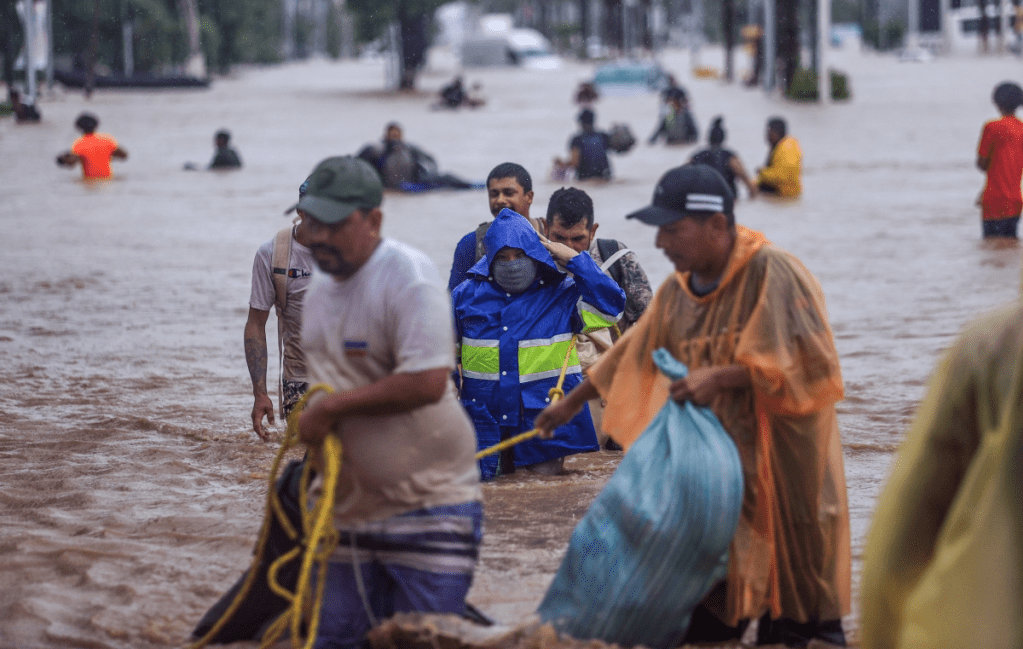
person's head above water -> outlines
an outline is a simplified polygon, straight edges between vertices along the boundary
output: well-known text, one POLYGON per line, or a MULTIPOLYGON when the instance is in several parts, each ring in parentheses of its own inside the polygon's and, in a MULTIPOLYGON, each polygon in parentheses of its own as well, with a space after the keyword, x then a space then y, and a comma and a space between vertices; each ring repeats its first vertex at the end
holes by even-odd
POLYGON ((994 90, 992 99, 999 110, 1006 115, 1012 115, 1023 103, 1023 88, 1016 84, 1011 82, 1005 82, 998 85, 994 90))
POLYGON ((346 156, 328 158, 319 163, 307 180, 308 186, 296 206, 302 213, 309 240, 308 245, 317 264, 321 270, 343 280, 354 274, 369 258, 379 243, 382 214, 380 207, 383 189, 379 175, 368 163, 356 157, 346 156))
POLYGON ((385 128, 385 141, 394 142, 401 141, 403 136, 402 127, 396 122, 389 122, 385 128))
POLYGON ((488 192, 489 207, 492 215, 495 216, 503 209, 507 208, 529 218, 529 209, 534 196, 530 174, 525 168, 518 164, 510 162, 505 162, 494 167, 487 178, 486 185, 488 192))
POLYGON ((726 133, 723 127, 723 117, 719 116, 713 120, 708 136, 709 144, 713 146, 720 145, 725 141, 726 133))
POLYGON ((230 140, 231 136, 229 131, 225 129, 221 129, 216 132, 214 137, 216 146, 221 148, 229 145, 230 140))
POLYGON ((90 134, 94 133, 100 121, 93 115, 91 113, 83 112, 78 117, 75 122, 76 127, 85 134, 90 134))
POLYGON ((583 191, 576 188, 561 188, 553 193, 548 204, 546 219, 547 225, 547 237, 550 241, 565 244, 577 252, 588 251, 598 226, 594 221, 594 209, 592 199, 583 191))
POLYGON ((713 281, 719 278, 727 263, 736 235, 733 210, 734 198, 726 180, 714 169, 706 165, 688 164, 668 171, 657 183, 651 205, 626 216, 657 227, 656 246, 661 248, 679 272, 692 272, 702 280, 713 281))
POLYGON ((592 130, 595 123, 595 114, 592 110, 587 108, 582 110, 577 117, 577 121, 584 130, 592 130))
POLYGON ((787 125, 785 120, 780 117, 771 117, 767 123, 767 140, 772 146, 776 144, 787 135, 787 125))

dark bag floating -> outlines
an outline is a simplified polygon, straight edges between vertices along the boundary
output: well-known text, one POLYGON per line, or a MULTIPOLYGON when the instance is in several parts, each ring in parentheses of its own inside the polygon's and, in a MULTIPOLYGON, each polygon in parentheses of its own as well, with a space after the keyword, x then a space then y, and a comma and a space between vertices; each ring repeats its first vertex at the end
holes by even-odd
MULTIPOLYGON (((268 585, 267 572, 274 561, 299 545, 302 539, 292 540, 274 515, 272 516, 263 558, 256 570, 257 574, 251 589, 237 610, 219 631, 209 642, 216 644, 224 644, 239 641, 260 639, 265 631, 289 606, 289 602, 273 592, 268 585)), ((302 520, 299 496, 303 465, 302 461, 291 461, 282 472, 276 483, 275 488, 287 517, 296 530, 302 530, 302 520)), ((230 608, 249 575, 251 567, 239 579, 205 614, 191 634, 196 639, 204 637, 230 608)), ((295 591, 301 566, 301 554, 280 569, 277 574, 278 583, 289 591, 295 591)))
MULTIPOLYGON (((693 610, 727 570, 727 551, 738 523, 743 496, 742 468, 735 444, 709 409, 670 400, 627 452, 617 470, 573 532, 564 560, 538 610, 542 620, 551 622, 561 632, 578 639, 595 639, 627 646, 642 644, 655 649, 678 646, 688 627, 693 610)), ((662 348, 653 353, 658 368, 674 380, 686 376, 687 368, 662 348)))

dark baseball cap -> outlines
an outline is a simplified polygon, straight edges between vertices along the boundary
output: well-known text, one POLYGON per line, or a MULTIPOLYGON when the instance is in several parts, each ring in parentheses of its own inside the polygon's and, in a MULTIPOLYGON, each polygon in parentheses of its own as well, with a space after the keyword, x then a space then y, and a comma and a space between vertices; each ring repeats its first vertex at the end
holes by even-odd
POLYGON ((379 206, 382 200, 383 188, 379 175, 369 164, 362 159, 350 156, 338 156, 325 159, 318 164, 307 180, 306 190, 294 208, 300 209, 320 222, 331 224, 338 223, 358 209, 369 209, 379 206))
POLYGON ((727 182, 719 172, 709 166, 700 164, 688 164, 670 170, 663 175, 655 188, 651 205, 628 215, 626 218, 635 218, 649 225, 658 226, 667 225, 681 219, 691 213, 707 214, 720 212, 730 216, 733 210, 734 198, 727 182))

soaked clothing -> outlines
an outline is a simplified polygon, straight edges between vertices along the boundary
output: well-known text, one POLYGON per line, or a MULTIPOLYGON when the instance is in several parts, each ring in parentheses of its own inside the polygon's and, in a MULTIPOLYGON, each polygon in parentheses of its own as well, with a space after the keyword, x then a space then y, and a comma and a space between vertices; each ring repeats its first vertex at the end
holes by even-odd
POLYGON ((569 143, 569 150, 579 150, 578 164, 575 169, 575 176, 577 180, 594 179, 609 179, 611 175, 611 168, 607 153, 610 148, 610 137, 607 133, 598 131, 584 131, 574 136, 569 143))
MULTIPOLYGON (((342 417, 334 427, 343 448, 333 518, 341 543, 331 558, 316 647, 358 647, 372 619, 357 613, 365 597, 377 620, 398 611, 463 612, 481 538, 481 496, 472 427, 449 381, 439 402, 389 415, 354 415, 342 417), (359 563, 360 582, 353 579, 352 563, 359 563)), ((326 383, 338 391, 352 390, 381 381, 396 374, 454 368, 450 300, 435 266, 418 250, 385 238, 355 274, 345 280, 318 273, 310 286, 303 313, 302 341, 312 383, 326 383)), ((322 471, 309 487, 313 500, 322 494, 322 471)), ((317 467, 323 461, 318 448, 309 448, 309 458, 317 467)))
POLYGON ((712 167, 724 177, 730 188, 734 197, 738 197, 736 182, 736 175, 731 166, 731 161, 735 156, 734 152, 720 147, 712 147, 698 152, 691 159, 691 163, 696 164, 703 164, 712 167))
MULTIPOLYGON (((454 368, 450 300, 434 265, 418 250, 385 238, 355 275, 343 280, 317 272, 309 289, 304 305, 302 337, 311 384, 326 383, 338 391, 349 390, 380 381, 393 374, 454 368)), ((440 402, 392 415, 344 417, 336 429, 344 450, 334 518, 340 525, 380 520, 419 509, 481 500, 472 424, 458 402, 453 385, 449 384, 440 402)))
POLYGON ((689 144, 698 141, 698 130, 692 115, 687 108, 677 111, 669 107, 660 121, 656 129, 649 139, 649 144, 654 144, 660 137, 664 137, 666 144, 689 144))
POLYGON ((328 573, 316 649, 353 649, 363 646, 363 638, 375 620, 379 622, 401 612, 420 612, 461 614, 465 609, 465 596, 470 588, 482 537, 483 514, 481 504, 475 502, 462 505, 444 506, 420 510, 373 523, 342 528, 339 534, 339 543, 328 562, 328 573), (367 613, 354 572, 356 563, 360 572, 361 583, 372 611, 372 620, 367 613))
POLYGON ((879 497, 864 556, 862 584, 861 639, 864 649, 920 649, 938 646, 950 649, 1023 647, 1023 616, 1019 615, 1023 592, 1023 492, 1020 488, 1020 469, 1023 464, 1023 306, 1016 304, 977 321, 958 338, 931 379, 929 390, 898 452, 890 479, 879 497))
POLYGON ((240 157, 236 150, 228 146, 229 147, 218 147, 212 160, 209 165, 210 169, 240 168, 242 164, 240 157))
POLYGON ((110 178, 112 174, 110 162, 112 153, 118 148, 118 143, 111 135, 101 133, 85 134, 72 144, 71 152, 80 158, 84 178, 101 179, 110 178))
MULTIPOLYGON (((287 269, 281 269, 287 275, 286 304, 281 316, 283 323, 282 333, 283 347, 283 380, 293 382, 306 382, 306 367, 301 345, 301 321, 303 300, 315 267, 315 261, 309 249, 295 240, 292 235, 290 258, 287 269)), ((249 306, 256 310, 269 312, 276 305, 276 290, 273 280, 272 258, 275 239, 270 239, 258 249, 254 258, 249 306)))
POLYGON ((1023 178, 1023 123, 1014 116, 1005 116, 1000 119, 987 122, 983 128, 978 148, 978 157, 989 159, 989 164, 986 173, 986 181, 981 200, 983 221, 998 220, 1020 216, 1023 206, 1023 194, 1021 194, 1021 178, 1023 178))
MULTIPOLYGON (((470 270, 470 278, 452 293, 457 338, 462 362, 462 403, 474 421, 479 450, 500 442, 503 427, 521 433, 532 429, 535 416, 550 402, 549 390, 555 386, 567 354, 569 363, 563 389, 567 392, 582 381, 577 352, 569 351, 573 334, 611 326, 620 319, 626 300, 620 288, 583 252, 566 265, 575 278, 563 275, 529 223, 516 213, 506 208, 496 217, 484 240, 488 254, 470 270), (531 286, 519 294, 508 293, 495 283, 490 274, 495 254, 504 247, 520 248, 537 264, 539 271, 531 286)), ((598 450, 597 438, 587 409, 556 430, 553 440, 531 439, 514 447, 515 466, 528 466, 582 452, 598 450)), ((488 480, 497 474, 498 457, 490 456, 480 461, 483 477, 488 480)))
POLYGON ((792 136, 786 135, 772 149, 769 154, 766 166, 760 170, 756 180, 757 185, 764 191, 784 197, 796 197, 800 195, 802 190, 801 181, 801 150, 797 141, 792 136))
POLYGON ((1014 217, 1010 218, 1005 218, 994 220, 982 220, 982 233, 984 237, 1000 237, 1017 238, 1017 233, 1020 217, 1014 217))
POLYGON ((718 286, 701 298, 689 288, 689 274, 675 275, 662 285, 643 317, 590 371, 589 379, 607 402, 603 427, 619 443, 628 448, 668 399, 668 381, 654 368, 651 351, 662 346, 692 369, 740 363, 750 371, 752 386, 719 393, 709 405, 737 445, 743 466, 745 489, 742 517, 730 550, 728 575, 719 597, 704 600, 715 616, 731 626, 768 610, 773 619, 790 619, 803 624, 812 620, 836 620, 850 610, 850 549, 848 511, 841 449, 834 404, 844 396, 840 369, 822 293, 815 279, 797 259, 769 244, 761 234, 739 226, 732 254, 718 286))
MULTIPOLYGON (((647 278, 634 253, 630 251, 618 258, 611 267, 605 270, 623 290, 626 296, 626 305, 621 319, 618 323, 619 329, 623 332, 636 323, 651 301, 653 296, 652 289, 647 278)), ((588 253, 597 265, 602 267, 606 261, 600 250, 599 239, 593 238, 588 253)), ((608 240, 613 246, 615 251, 627 247, 621 241, 608 240)))

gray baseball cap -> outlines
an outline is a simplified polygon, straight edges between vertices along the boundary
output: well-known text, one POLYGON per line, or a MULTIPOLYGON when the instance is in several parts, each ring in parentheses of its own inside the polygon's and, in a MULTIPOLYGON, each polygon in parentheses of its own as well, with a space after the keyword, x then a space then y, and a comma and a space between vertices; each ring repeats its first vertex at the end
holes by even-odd
POLYGON ((351 156, 338 156, 325 159, 318 164, 307 180, 306 190, 294 208, 300 209, 317 220, 329 224, 339 223, 356 210, 373 208, 381 205, 383 189, 379 175, 368 163, 361 159, 351 156))

